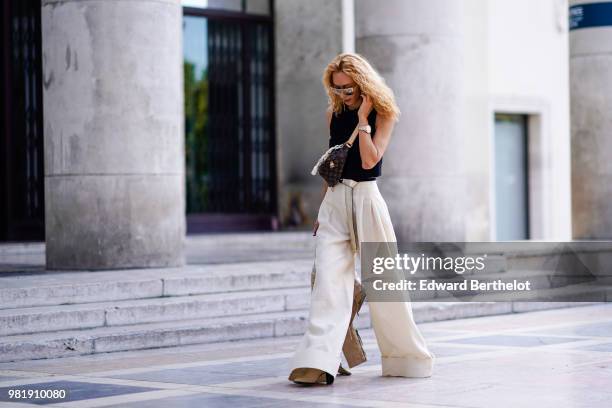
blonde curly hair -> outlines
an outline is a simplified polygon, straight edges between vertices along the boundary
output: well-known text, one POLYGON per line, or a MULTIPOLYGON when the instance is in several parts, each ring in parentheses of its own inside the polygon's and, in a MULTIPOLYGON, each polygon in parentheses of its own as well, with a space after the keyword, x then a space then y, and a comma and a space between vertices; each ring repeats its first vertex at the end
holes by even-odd
POLYGON ((380 115, 386 117, 390 117, 397 122, 401 113, 396 103, 394 94, 381 76, 362 55, 354 53, 341 53, 334 58, 327 66, 322 77, 322 81, 328 96, 329 108, 337 114, 341 113, 344 107, 342 99, 332 91, 333 83, 332 76, 334 72, 343 72, 347 75, 352 78, 359 88, 361 92, 371 97, 373 108, 380 115))

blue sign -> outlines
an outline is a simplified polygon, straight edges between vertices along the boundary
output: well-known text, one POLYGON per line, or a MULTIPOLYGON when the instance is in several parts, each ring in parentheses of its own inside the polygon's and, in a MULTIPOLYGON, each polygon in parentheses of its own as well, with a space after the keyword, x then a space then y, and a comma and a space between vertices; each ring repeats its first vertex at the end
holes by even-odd
POLYGON ((592 3, 576 5, 569 8, 569 30, 573 30, 582 28, 612 26, 612 2, 604 2, 602 3, 592 3))

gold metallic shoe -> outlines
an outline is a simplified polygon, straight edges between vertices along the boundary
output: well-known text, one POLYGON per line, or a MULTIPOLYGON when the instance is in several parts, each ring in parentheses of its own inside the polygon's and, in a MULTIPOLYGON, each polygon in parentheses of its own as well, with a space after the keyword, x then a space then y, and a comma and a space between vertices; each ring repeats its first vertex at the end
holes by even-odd
POLYGON ((352 375, 352 373, 344 368, 343 366, 342 368, 342 364, 340 364, 338 372, 338 375, 342 375, 347 376, 352 375))
POLYGON ((301 384, 324 384, 331 385, 334 381, 334 376, 326 372, 319 369, 306 367, 294 369, 289 376, 288 379, 296 383, 301 384))

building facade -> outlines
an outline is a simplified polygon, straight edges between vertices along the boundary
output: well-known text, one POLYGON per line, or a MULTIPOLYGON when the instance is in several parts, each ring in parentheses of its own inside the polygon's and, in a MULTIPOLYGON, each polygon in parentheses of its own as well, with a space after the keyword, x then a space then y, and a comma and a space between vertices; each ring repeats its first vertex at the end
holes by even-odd
POLYGON ((602 1, 597 11, 582 6, 587 2, 559 0, 526 1, 389 0, 385 5, 369 0, 163 0, 131 2, 102 1, 10 0, 2 5, 2 120, 0 191, 0 240, 5 241, 46 241, 48 268, 95 269, 182 265, 185 234, 311 228, 320 204, 321 180, 309 171, 327 145, 328 131, 325 122, 326 97, 320 80, 324 67, 338 52, 355 51, 368 58, 395 92, 402 114, 394 130, 379 185, 389 207, 399 240, 452 241, 601 239, 609 237, 612 220, 606 155, 610 150, 606 129, 612 118, 603 91, 611 87, 606 46, 611 27, 605 22, 567 24, 578 16, 612 16, 611 2, 602 1))
MULTIPOLYGON (((386 198, 400 239, 411 240, 477 241, 526 239, 567 240, 572 238, 569 116, 569 98, 567 2, 554 0, 531 2, 473 0, 469 1, 387 1, 384 6, 367 0, 310 2, 306 10, 303 2, 289 1, 277 6, 277 28, 294 34, 277 33, 278 84, 291 82, 301 90, 278 95, 277 105, 281 192, 303 191, 307 214, 315 214, 320 201, 320 181, 313 182, 307 170, 325 147, 327 133, 324 122, 325 96, 320 84, 320 76, 325 65, 337 52, 353 50, 367 57, 382 74, 395 92, 403 116, 396 126, 379 183, 386 198), (311 141, 295 145, 295 129, 302 129, 311 141), (300 116, 292 115, 294 105, 300 105, 300 116), (301 40, 295 40, 296 32, 300 32, 301 40)), ((286 196, 280 210, 288 208, 286 196)))

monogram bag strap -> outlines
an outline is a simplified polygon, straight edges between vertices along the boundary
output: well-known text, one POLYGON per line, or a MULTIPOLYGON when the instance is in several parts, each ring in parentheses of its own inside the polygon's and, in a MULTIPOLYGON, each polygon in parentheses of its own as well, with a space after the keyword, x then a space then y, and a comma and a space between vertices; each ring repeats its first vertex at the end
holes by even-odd
POLYGON ((352 145, 354 141, 358 134, 358 129, 359 125, 357 125, 350 138, 344 143, 348 144, 349 148, 353 146, 352 145))

